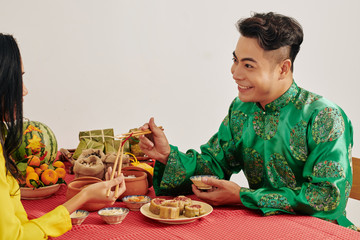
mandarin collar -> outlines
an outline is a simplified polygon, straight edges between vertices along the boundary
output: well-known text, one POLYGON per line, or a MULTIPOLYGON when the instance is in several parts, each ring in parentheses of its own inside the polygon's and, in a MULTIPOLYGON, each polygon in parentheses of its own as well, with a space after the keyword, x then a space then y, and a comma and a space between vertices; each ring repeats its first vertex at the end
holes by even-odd
MULTIPOLYGON (((271 112, 278 111, 282 108, 286 106, 295 99, 299 91, 299 88, 295 82, 294 80, 292 83, 292 84, 288 90, 282 95, 278 98, 271 102, 265 105, 265 112, 271 112)), ((261 105, 259 103, 255 104, 262 109, 261 105)))

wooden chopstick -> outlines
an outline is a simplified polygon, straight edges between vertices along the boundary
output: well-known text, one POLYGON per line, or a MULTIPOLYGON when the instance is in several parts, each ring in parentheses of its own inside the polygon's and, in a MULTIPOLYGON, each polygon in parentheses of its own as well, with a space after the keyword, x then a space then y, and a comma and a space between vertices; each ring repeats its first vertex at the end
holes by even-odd
MULTIPOLYGON (((120 143, 120 144, 117 154, 114 164, 112 173, 111 174, 110 180, 114 179, 115 171, 116 173, 116 168, 118 164, 119 158, 120 155, 121 157, 121 162, 120 167, 122 163, 122 155, 124 147, 124 144, 120 143)), ((108 189, 107 195, 105 196, 109 197, 111 189, 108 189)), ((121 172, 121 166, 120 168, 120 172, 121 172)), ((120 173, 118 173, 118 177, 119 175, 120 173)), ((118 185, 117 186, 118 188, 118 185)))
MULTIPOLYGON (((119 162, 118 167, 117 176, 120 176, 121 172, 122 164, 123 156, 124 148, 125 144, 122 144, 120 156, 120 164, 119 162)), ((116 185, 115 192, 115 196, 117 196, 119 188, 119 185, 116 185)), ((114 169, 115 171, 115 168, 114 169)))
MULTIPOLYGON (((137 136, 149 134, 152 132, 149 128, 149 130, 144 130, 146 131, 140 130, 139 130, 132 132, 126 133, 116 136, 116 138, 122 139, 120 138, 125 138, 132 134, 132 136, 137 136)), ((158 127, 162 130, 164 130, 162 126, 160 126, 158 127)))

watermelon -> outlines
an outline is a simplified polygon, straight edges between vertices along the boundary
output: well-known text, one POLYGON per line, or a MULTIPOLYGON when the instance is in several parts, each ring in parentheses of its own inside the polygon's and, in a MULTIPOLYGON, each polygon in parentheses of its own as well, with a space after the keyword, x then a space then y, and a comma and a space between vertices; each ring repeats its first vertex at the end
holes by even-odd
POLYGON ((21 146, 12 154, 12 158, 17 162, 21 162, 29 156, 34 155, 39 157, 42 163, 51 164, 55 159, 58 151, 58 147, 56 138, 52 130, 48 126, 41 122, 35 121, 24 120, 23 127, 23 140, 21 146))

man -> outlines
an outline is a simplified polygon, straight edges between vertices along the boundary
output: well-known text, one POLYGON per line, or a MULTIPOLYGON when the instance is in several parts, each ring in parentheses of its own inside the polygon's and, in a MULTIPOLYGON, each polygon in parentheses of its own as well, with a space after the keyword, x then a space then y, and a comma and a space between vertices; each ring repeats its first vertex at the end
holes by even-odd
POLYGON ((266 14, 255 14, 249 18, 240 20, 237 25, 241 35, 233 55, 232 75, 238 88, 238 97, 234 99, 217 133, 205 144, 201 146, 201 154, 191 149, 185 154, 178 151, 177 147, 169 145, 164 134, 155 124, 153 117, 142 129, 150 128, 153 133, 149 136, 141 136, 140 146, 147 155, 157 160, 154 171, 154 187, 157 195, 176 195, 189 192, 191 183, 188 178, 193 175, 201 175, 205 174, 216 175, 222 180, 204 178, 203 181, 214 187, 212 191, 202 193, 192 184, 192 191, 201 199, 215 205, 242 203, 245 207, 261 210, 264 215, 283 213, 300 213, 322 218, 350 228, 356 228, 345 216, 345 209, 352 182, 352 174, 350 165, 353 140, 351 123, 341 108, 327 99, 298 87, 293 80, 293 71, 294 61, 303 39, 303 31, 298 22, 291 18, 270 12, 266 14), (236 183, 228 181, 233 173, 237 173, 243 170, 251 188, 240 187, 236 183))

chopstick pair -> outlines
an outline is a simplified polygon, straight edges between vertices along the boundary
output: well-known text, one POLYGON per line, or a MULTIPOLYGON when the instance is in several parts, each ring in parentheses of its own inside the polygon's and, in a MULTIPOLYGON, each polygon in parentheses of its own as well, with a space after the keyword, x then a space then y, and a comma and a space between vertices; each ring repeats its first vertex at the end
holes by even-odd
MULTIPOLYGON (((118 177, 119 176, 121 172, 123 155, 125 142, 131 137, 149 134, 152 132, 149 128, 149 130, 144 130, 146 131, 140 130, 123 134, 120 135, 115 137, 122 140, 117 153, 116 159, 114 164, 112 174, 111 172, 110 180, 112 180, 114 178, 115 174, 115 172, 117 172, 118 177), (116 171, 116 167, 118 167, 118 170, 116 171), (120 159, 120 163, 118 163, 119 161, 119 157, 120 159), (124 140, 121 139, 126 139, 124 140)), ((116 185, 115 190, 115 197, 118 193, 119 185, 116 185)), ((107 195, 105 196, 109 197, 111 189, 108 189, 107 195)), ((164 130, 162 126, 160 126, 158 127, 162 130, 164 130)))
MULTIPOLYGON (((114 137, 120 139, 121 139, 129 137, 131 135, 132 137, 137 136, 149 134, 152 132, 149 128, 149 130, 144 130, 146 131, 140 130, 139 130, 123 134, 116 136, 114 137)), ((164 130, 162 126, 160 126, 158 127, 162 130, 164 130)))
MULTIPOLYGON (((123 156, 125 143, 132 135, 131 133, 126 139, 122 141, 119 147, 116 158, 114 163, 113 170, 110 177, 110 180, 114 179, 115 173, 116 171, 118 176, 119 176, 121 172, 123 156), (118 168, 117 172, 116 169, 116 168, 117 166, 118 168), (119 161, 119 157, 120 159, 120 163, 118 163, 119 161)), ((115 190, 115 196, 117 196, 119 188, 119 185, 116 185, 115 190)), ((106 196, 109 197, 111 189, 109 188, 106 196)))

